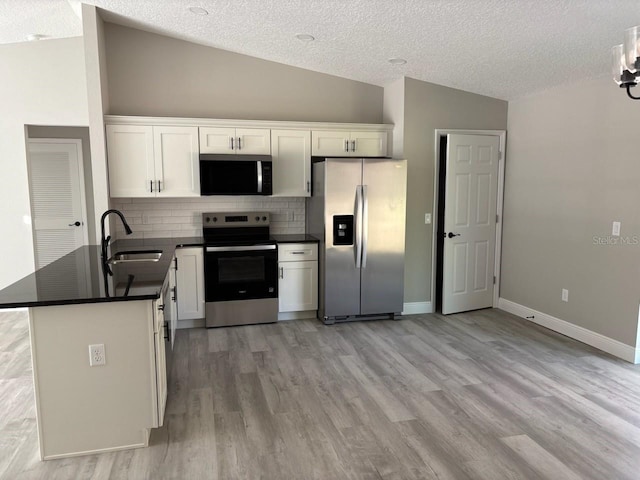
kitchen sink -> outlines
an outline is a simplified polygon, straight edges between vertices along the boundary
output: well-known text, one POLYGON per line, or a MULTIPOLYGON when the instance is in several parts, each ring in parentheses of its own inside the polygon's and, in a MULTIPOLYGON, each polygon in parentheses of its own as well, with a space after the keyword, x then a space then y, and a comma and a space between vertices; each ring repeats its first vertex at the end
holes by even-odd
POLYGON ((162 250, 139 250, 135 251, 123 251, 115 253, 110 259, 108 263, 113 264, 132 262, 155 262, 159 261, 162 255, 162 250))

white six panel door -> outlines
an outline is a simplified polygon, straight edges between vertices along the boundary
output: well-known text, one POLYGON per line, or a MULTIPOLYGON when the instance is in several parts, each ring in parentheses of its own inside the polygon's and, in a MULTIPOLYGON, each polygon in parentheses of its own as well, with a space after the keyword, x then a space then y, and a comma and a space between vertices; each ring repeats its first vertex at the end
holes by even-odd
POLYGON ((494 136, 449 134, 447 138, 447 160, 444 233, 446 237, 444 243, 444 255, 442 313, 446 314, 491 307, 493 302, 493 286, 496 233, 496 212, 499 151, 499 137, 494 136))

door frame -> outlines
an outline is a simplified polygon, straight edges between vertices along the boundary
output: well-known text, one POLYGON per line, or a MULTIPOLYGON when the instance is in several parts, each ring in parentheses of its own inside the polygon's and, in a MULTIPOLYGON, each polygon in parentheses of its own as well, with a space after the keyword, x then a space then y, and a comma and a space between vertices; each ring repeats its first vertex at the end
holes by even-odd
POLYGON ((31 185, 32 169, 31 158, 29 144, 75 144, 77 149, 78 165, 80 180, 79 184, 80 188, 81 204, 81 209, 83 220, 82 231, 83 229, 83 239, 84 245, 88 245, 89 241, 86 196, 85 188, 84 161, 82 147, 82 140, 78 138, 31 138, 27 137, 27 166, 29 182, 29 198, 30 204, 32 240, 34 264, 37 264, 36 251, 35 228, 33 220, 33 209, 31 185))
POLYGON ((496 222, 496 233, 494 274, 496 278, 493 295, 493 309, 498 307, 500 286, 501 246, 503 217, 504 183, 506 152, 506 130, 477 130, 455 129, 435 129, 435 138, 434 179, 434 193, 432 219, 432 264, 431 297, 432 311, 435 311, 436 301, 437 230, 438 220, 439 167, 440 161, 440 139, 450 134, 494 136, 499 137, 500 153, 498 168, 497 201, 496 214, 500 220, 496 222))

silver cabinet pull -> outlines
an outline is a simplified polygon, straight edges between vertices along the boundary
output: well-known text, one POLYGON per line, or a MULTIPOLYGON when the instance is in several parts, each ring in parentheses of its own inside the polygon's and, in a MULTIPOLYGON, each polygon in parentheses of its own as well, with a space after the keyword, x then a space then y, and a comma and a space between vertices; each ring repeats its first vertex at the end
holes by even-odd
POLYGON ((284 268, 282 267, 280 267, 280 279, 283 279, 284 277, 284 268))
POLYGON ((306 184, 306 190, 309 194, 310 190, 310 181, 307 181, 306 184))
POLYGON ((348 152, 349 152, 349 140, 345 139, 345 151, 348 152))
POLYGON ((351 143, 351 147, 352 147, 351 151, 354 152, 356 151, 356 140, 352 140, 351 143))
POLYGON ((237 150, 241 150, 242 146, 241 148, 241 137, 238 137, 237 140, 237 150))
POLYGON ((158 193, 162 192, 161 191, 161 182, 162 181, 158 180, 158 193))
POLYGON ((230 137, 230 144, 231 150, 234 150, 234 138, 232 137, 230 137))
POLYGON ((153 182, 154 181, 150 180, 150 191, 152 194, 154 190, 153 189, 153 182))

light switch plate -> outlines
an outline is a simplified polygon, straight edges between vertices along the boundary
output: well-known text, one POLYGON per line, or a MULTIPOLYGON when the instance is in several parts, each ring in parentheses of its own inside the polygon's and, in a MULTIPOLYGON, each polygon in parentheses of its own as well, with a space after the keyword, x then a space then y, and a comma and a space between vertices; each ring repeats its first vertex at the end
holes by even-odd
POLYGON ((431 224, 432 222, 432 217, 431 213, 425 213, 425 224, 431 224))
POLYGON ((568 302, 568 298, 569 292, 567 289, 562 289, 562 301, 567 302, 568 302))
POLYGON ((621 224, 621 222, 615 221, 613 223, 612 232, 612 236, 620 236, 621 224))

